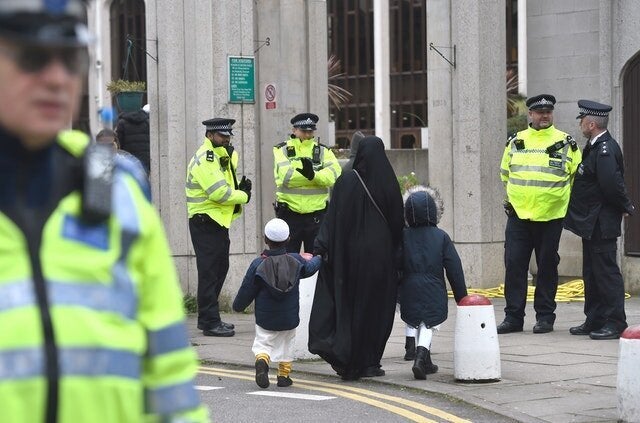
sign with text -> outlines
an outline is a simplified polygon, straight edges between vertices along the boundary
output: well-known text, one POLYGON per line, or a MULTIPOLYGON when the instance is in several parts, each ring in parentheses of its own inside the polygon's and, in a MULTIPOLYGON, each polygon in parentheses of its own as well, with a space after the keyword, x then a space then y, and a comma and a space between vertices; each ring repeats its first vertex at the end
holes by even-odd
POLYGON ((252 56, 228 56, 229 94, 229 103, 255 103, 255 58, 252 56))

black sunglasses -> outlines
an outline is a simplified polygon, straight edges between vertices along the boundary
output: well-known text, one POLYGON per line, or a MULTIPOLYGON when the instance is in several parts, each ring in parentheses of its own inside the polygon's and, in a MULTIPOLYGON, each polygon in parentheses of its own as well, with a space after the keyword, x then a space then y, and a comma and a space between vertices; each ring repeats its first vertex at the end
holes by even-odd
POLYGON ((70 47, 61 47, 57 48, 22 45, 11 48, 0 46, 0 53, 12 59, 23 72, 32 73, 36 73, 41 71, 55 59, 58 59, 69 73, 73 75, 87 73, 89 65, 89 56, 86 48, 70 47))

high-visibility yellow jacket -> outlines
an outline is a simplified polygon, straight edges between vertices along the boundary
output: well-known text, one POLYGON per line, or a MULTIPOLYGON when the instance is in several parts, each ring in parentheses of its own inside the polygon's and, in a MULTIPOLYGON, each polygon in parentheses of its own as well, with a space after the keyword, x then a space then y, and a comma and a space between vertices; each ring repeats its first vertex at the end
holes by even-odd
POLYGON ((81 157, 89 141, 84 134, 69 132, 63 134, 34 167, 53 166, 52 181, 33 180, 27 168, 17 169, 15 186, 24 190, 10 193, 16 201, 0 200, 0 422, 24 423, 54 421, 62 423, 93 422, 157 422, 164 421, 199 422, 208 421, 206 409, 202 407, 193 383, 198 363, 188 341, 180 287, 160 218, 145 193, 144 181, 138 181, 128 169, 127 158, 117 157, 113 178, 111 215, 102 223, 89 224, 81 218, 81 180, 67 168, 81 168, 81 157), (28 205, 39 192, 34 186, 55 200, 48 211, 46 203, 35 209, 28 205))
POLYGON ((222 147, 214 147, 209 139, 205 138, 203 143, 193 156, 188 166, 185 190, 186 192, 188 214, 189 218, 196 214, 206 214, 223 227, 229 228, 232 221, 238 218, 242 212, 242 204, 248 203, 248 197, 246 193, 237 189, 237 180, 236 171, 238 163, 238 154, 234 150, 230 157, 226 148, 222 147))
POLYGON ((534 221, 547 221, 564 217, 567 211, 573 177, 581 161, 581 152, 569 135, 552 126, 541 130, 536 130, 531 127, 519 132, 510 138, 502 156, 500 177, 506 188, 507 199, 512 205, 520 219, 526 219, 534 221), (559 142, 564 145, 554 152, 548 152, 547 148, 559 142))
POLYGON ((341 172, 341 168, 335 156, 331 150, 313 139, 302 141, 297 138, 292 138, 275 146, 273 150, 274 160, 274 175, 276 186, 276 200, 280 203, 286 203, 290 209, 295 212, 305 214, 325 209, 329 194, 329 190, 334 184, 341 172), (312 159, 315 173, 314 179, 310 180, 294 169, 302 168, 301 157, 312 159))

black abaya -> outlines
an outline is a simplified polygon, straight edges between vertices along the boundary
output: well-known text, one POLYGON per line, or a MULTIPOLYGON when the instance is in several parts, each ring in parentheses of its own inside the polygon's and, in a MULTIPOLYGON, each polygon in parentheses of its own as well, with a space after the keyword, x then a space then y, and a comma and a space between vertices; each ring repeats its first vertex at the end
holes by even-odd
POLYGON ((360 175, 384 215, 378 211, 364 189, 353 169, 343 173, 338 179, 334 187, 329 207, 315 242, 316 253, 322 253, 325 257, 318 279, 309 324, 309 351, 319 355, 334 367, 341 376, 352 379, 360 377, 367 368, 378 368, 393 324, 397 294, 396 252, 400 241, 404 224, 402 198, 396 176, 386 156, 382 141, 376 137, 366 137, 360 142, 353 167, 360 175))

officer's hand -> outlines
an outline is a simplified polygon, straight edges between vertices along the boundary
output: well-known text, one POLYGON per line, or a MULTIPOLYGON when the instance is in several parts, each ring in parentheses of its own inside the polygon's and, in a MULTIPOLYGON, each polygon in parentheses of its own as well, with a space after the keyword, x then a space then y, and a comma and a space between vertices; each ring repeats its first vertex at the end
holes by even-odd
POLYGON ((315 177, 315 173, 311 159, 305 157, 301 159, 302 165, 303 165, 302 169, 295 169, 309 180, 311 180, 315 177))
POLYGON ((247 202, 245 203, 249 203, 249 202, 251 198, 251 191, 252 190, 244 188, 246 189, 241 189, 241 191, 245 192, 247 195, 247 202))
POLYGON ((238 185, 238 189, 246 193, 247 195, 247 203, 250 201, 251 197, 251 193, 252 183, 250 179, 246 178, 246 176, 243 176, 243 177, 238 185))
POLYGON ((240 182, 238 187, 239 189, 244 191, 248 189, 250 192, 252 188, 252 181, 244 176, 243 176, 240 182))

